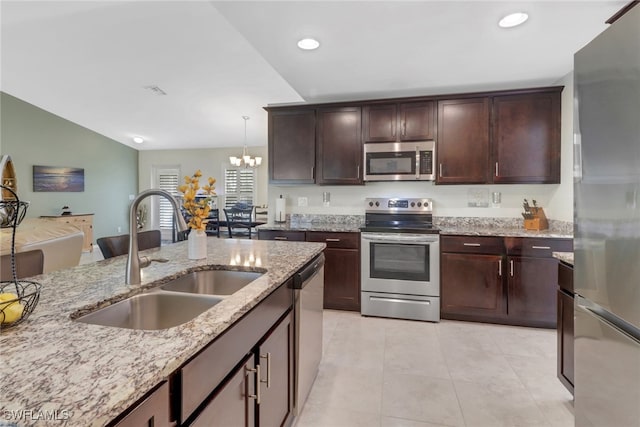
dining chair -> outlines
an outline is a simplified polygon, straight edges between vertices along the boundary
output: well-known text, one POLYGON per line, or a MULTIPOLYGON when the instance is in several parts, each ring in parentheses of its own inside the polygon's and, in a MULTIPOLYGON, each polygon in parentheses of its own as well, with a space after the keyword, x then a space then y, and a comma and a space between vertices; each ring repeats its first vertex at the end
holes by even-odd
POLYGON ((224 209, 229 238, 244 236, 248 236, 250 240, 252 238, 251 231, 253 225, 252 222, 253 206, 249 205, 242 207, 237 205, 233 207, 224 209))
MULTIPOLYGON (((43 273, 44 261, 44 255, 42 250, 38 249, 29 251, 15 253, 15 262, 17 279, 39 275, 43 273)), ((0 256, 0 281, 12 281, 14 278, 11 263, 11 254, 0 256)))
POLYGON ((218 237, 220 237, 220 228, 219 209, 210 209, 209 215, 205 221, 206 221, 205 231, 207 235, 211 235, 215 234, 218 237))
MULTIPOLYGON (((98 245, 105 259, 117 256, 128 254, 129 244, 129 234, 113 236, 99 238, 96 242, 98 245)), ((138 246, 139 250, 144 250, 162 246, 161 245, 161 234, 160 230, 149 230, 138 232, 138 246)))

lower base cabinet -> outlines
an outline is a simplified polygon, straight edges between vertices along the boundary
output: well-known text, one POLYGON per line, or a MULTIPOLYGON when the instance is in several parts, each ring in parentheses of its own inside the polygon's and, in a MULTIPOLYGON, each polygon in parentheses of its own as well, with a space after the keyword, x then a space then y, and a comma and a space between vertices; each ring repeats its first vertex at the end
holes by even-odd
POLYGON ((138 404, 123 418, 115 423, 115 427, 145 427, 149 426, 160 427, 170 427, 170 423, 169 386, 168 382, 164 382, 138 404))
POLYGON ((559 287, 557 295, 557 376, 561 383, 573 394, 574 392, 574 304, 573 281, 573 268, 561 262, 558 269, 558 279, 559 287))

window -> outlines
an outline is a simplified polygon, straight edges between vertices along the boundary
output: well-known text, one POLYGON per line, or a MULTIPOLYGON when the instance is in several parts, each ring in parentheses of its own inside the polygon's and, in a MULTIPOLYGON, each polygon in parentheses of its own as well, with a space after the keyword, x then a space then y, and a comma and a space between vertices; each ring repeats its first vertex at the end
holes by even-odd
POLYGON ((231 207, 237 203, 244 203, 252 205, 254 204, 256 182, 255 169, 235 168, 227 168, 225 171, 225 208, 231 207))
MULTIPOLYGON (((157 171, 157 182, 158 188, 165 190, 175 196, 179 195, 177 189, 179 177, 179 170, 175 169, 162 169, 157 171)), ((163 197, 157 197, 158 201, 158 225, 161 230, 173 230, 173 209, 169 201, 163 197)))

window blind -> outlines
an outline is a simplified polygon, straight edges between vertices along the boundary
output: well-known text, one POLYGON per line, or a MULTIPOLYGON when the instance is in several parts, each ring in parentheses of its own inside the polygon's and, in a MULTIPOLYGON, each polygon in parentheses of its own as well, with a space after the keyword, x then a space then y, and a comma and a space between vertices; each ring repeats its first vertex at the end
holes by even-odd
MULTIPOLYGON (((173 209, 169 201, 163 197, 159 197, 159 225, 160 229, 173 229, 173 209)), ((167 191, 174 196, 178 195, 177 187, 178 185, 178 171, 174 172, 163 172, 158 175, 158 180, 159 188, 167 191)))
POLYGON ((256 181, 254 169, 234 168, 225 169, 225 208, 231 207, 238 203, 243 203, 253 205, 255 194, 256 181))

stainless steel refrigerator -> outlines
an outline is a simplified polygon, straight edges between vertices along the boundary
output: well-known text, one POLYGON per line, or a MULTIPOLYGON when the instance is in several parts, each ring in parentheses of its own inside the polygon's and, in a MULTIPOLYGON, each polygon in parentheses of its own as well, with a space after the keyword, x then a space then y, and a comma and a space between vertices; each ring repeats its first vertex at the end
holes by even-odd
POLYGON ((575 261, 574 280, 576 296, 574 308, 575 320, 575 418, 577 427, 640 427, 640 5, 636 5, 574 56, 575 102, 574 110, 575 178, 575 261))

